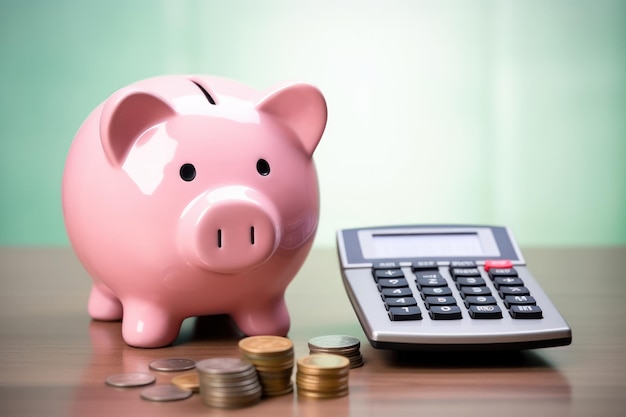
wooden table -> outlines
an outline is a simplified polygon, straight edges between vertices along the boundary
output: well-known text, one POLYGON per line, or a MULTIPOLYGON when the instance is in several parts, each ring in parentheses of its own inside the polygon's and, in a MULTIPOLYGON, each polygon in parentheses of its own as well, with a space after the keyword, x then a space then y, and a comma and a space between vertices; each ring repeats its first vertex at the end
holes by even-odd
MULTIPOLYGON (((529 267, 572 327, 574 340, 570 346, 530 351, 481 354, 473 353, 398 353, 373 349, 365 338, 344 292, 334 249, 314 250, 300 273, 288 288, 287 299, 292 318, 290 337, 295 343, 297 357, 308 354, 307 339, 326 334, 348 334, 361 338, 365 366, 351 371, 349 396, 332 400, 309 400, 290 395, 267 399, 252 408, 233 410, 212 409, 203 405, 198 395, 184 401, 159 403, 142 400, 139 395, 140 389, 115 389, 104 384, 105 377, 116 373, 148 370, 148 363, 155 358, 178 356, 200 359, 219 356, 238 356, 237 337, 226 316, 186 320, 174 346, 160 349, 140 349, 128 347, 121 339, 119 322, 108 323, 89 320, 85 306, 91 282, 69 248, 0 248, 0 416, 123 416, 250 415, 322 417, 339 416, 551 416, 573 415, 594 416, 626 416, 626 248, 527 248, 524 252, 529 267)), ((172 374, 154 372, 159 383, 168 383, 172 374)))

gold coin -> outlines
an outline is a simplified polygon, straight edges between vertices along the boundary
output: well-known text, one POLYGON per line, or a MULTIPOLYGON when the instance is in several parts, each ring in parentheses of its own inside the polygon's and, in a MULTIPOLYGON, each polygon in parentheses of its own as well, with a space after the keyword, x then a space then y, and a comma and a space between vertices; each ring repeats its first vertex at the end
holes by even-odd
POLYGON ((281 354, 293 350, 293 345, 292 341, 285 337, 277 336, 252 336, 240 340, 238 345, 241 350, 248 353, 269 355, 276 354, 281 354))
POLYGON ((340 397, 345 396, 349 393, 349 389, 345 389, 340 391, 332 392, 322 392, 314 391, 298 388, 297 391, 298 395, 305 397, 323 399, 336 398, 340 397))
POLYGON ((348 359, 342 356, 333 354, 323 354, 313 354, 301 358, 297 361, 298 369, 317 371, 331 371, 335 370, 338 371, 349 368, 350 362, 348 359))
POLYGON ((326 378, 321 378, 313 376, 310 376, 302 374, 296 374, 296 382, 301 382, 313 384, 334 384, 347 383, 349 379, 348 375, 336 377, 326 378))
POLYGON ((174 377, 171 381, 171 383, 179 388, 192 390, 192 391, 197 393, 199 390, 199 376, 197 372, 193 372, 195 373, 190 373, 184 374, 174 377))

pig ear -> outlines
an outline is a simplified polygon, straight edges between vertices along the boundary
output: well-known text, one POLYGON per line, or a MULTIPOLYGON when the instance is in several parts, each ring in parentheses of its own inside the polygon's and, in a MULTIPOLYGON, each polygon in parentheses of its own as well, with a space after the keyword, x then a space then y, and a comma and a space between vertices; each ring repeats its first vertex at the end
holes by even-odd
POLYGON ((103 148, 109 162, 116 166, 120 166, 137 138, 147 129, 166 120, 175 114, 174 110, 162 99, 150 93, 129 89, 123 89, 113 94, 104 105, 100 120, 100 135, 103 148))
POLYGON ((256 105, 257 110, 274 116, 279 119, 294 131, 309 156, 313 153, 320 140, 327 121, 327 110, 325 98, 318 89, 310 85, 302 83, 295 83, 286 85, 272 92, 260 100, 256 105))

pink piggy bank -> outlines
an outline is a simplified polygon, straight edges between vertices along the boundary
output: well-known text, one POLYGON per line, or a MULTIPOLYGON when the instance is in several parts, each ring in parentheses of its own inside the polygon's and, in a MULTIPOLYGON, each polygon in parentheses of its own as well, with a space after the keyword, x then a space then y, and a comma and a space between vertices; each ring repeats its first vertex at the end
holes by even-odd
POLYGON ((286 84, 262 93, 227 79, 204 76, 165 76, 139 81, 116 92, 88 116, 76 135, 66 161, 62 189, 63 210, 68 235, 75 252, 94 281, 87 306, 90 316, 98 320, 122 320, 122 335, 127 344, 138 347, 161 347, 172 343, 178 335, 182 321, 188 317, 228 313, 242 332, 248 335, 269 334, 286 335, 291 324, 284 299, 285 290, 305 260, 313 241, 319 217, 319 191, 312 155, 321 138, 328 117, 325 99, 316 87, 301 83, 286 84))

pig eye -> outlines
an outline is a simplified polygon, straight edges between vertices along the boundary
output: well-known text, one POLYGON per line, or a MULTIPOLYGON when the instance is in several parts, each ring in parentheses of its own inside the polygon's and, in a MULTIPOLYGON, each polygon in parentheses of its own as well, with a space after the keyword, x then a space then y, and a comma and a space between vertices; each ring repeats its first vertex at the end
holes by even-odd
POLYGON ((196 170, 193 164, 188 163, 181 165, 180 172, 180 176, 183 180, 188 182, 193 180, 195 178, 196 174, 196 170))
POLYGON ((270 166, 268 162, 264 159, 259 159, 257 162, 256 167, 257 171, 260 175, 265 176, 269 175, 270 171, 270 166))

